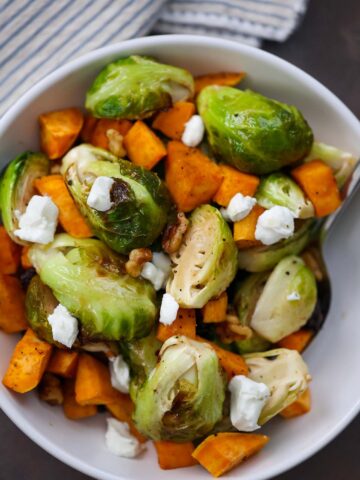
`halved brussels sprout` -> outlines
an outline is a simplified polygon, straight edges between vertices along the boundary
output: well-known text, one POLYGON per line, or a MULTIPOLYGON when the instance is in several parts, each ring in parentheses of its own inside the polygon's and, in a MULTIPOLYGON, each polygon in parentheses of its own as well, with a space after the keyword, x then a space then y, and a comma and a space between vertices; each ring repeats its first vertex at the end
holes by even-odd
POLYGON ((307 219, 314 216, 314 207, 310 200, 307 199, 299 186, 289 177, 283 173, 279 172, 270 175, 262 179, 256 193, 256 197, 258 204, 267 209, 277 205, 287 207, 293 214, 295 218, 307 219))
MULTIPOLYGON (((301 258, 294 256, 290 256, 281 260, 266 280, 266 273, 253 274, 245 281, 250 283, 252 278, 259 279, 264 276, 259 288, 263 288, 254 308, 254 303, 250 303, 251 307, 247 309, 247 314, 251 316, 250 326, 262 337, 273 343, 277 342, 284 337, 300 329, 310 317, 315 307, 317 299, 317 289, 315 277, 311 270, 306 266, 301 258)), ((242 299, 239 304, 246 304, 248 296, 257 295, 251 291, 247 291, 244 287, 239 290, 238 295, 242 299)))
POLYGON ((238 257, 239 268, 251 272, 260 272, 272 269, 281 259, 289 255, 298 255, 307 245, 312 237, 312 228, 315 223, 311 220, 307 220, 300 225, 292 236, 273 245, 265 246, 252 247, 248 249, 239 250, 238 257))
POLYGON ((106 66, 99 74, 87 93, 85 106, 95 117, 136 119, 149 117, 158 110, 166 109, 176 102, 186 100, 194 95, 194 81, 192 75, 186 70, 169 65, 162 64, 149 57, 133 55, 129 57, 120 59, 106 66))
POLYGON ((50 162, 46 156, 42 153, 24 152, 9 163, 0 180, 0 206, 3 225, 14 242, 23 245, 27 245, 28 243, 18 238, 13 232, 18 229, 18 220, 21 214, 25 212, 27 204, 31 198, 36 192, 34 186, 34 180, 40 177, 48 174, 50 167, 50 162))
POLYGON ((339 188, 343 187, 347 180, 350 176, 356 164, 356 159, 351 153, 343 151, 335 147, 319 142, 314 142, 311 150, 309 154, 305 159, 304 162, 308 162, 315 159, 320 159, 332 168, 339 188))
POLYGON ((29 257, 43 283, 51 288, 56 299, 69 310, 69 312, 80 320, 82 338, 86 341, 131 339, 147 335, 153 326, 157 313, 156 296, 155 291, 150 283, 140 278, 133 278, 125 273, 124 259, 113 252, 100 241, 95 239, 76 239, 66 234, 61 234, 56 236, 53 242, 46 246, 34 245, 29 252, 29 257))
POLYGON ((27 320, 31 328, 37 335, 40 338, 51 344, 55 344, 61 348, 64 348, 64 346, 53 340, 52 328, 48 320, 48 316, 53 313, 54 310, 59 303, 48 286, 43 283, 38 275, 35 275, 30 282, 26 294, 26 301, 25 301, 27 320))
POLYGON ((219 295, 227 288, 236 275, 237 267, 237 248, 234 242, 230 228, 221 215, 219 210, 209 205, 202 205, 192 212, 190 219, 190 224, 179 251, 170 256, 174 266, 166 287, 166 291, 171 294, 182 307, 189 308, 202 308, 210 299, 219 295))
POLYGON ((197 100, 198 110, 205 124, 209 142, 216 155, 226 162, 243 171, 258 174, 266 174, 296 162, 308 154, 313 142, 313 132, 297 108, 265 97, 257 93, 224 86, 208 86, 201 91, 197 100))
POLYGON ((306 365, 301 356, 297 351, 280 348, 261 353, 257 353, 245 355, 245 360, 249 368, 249 378, 257 382, 265 383, 270 390, 271 394, 262 411, 258 422, 261 426, 293 402, 308 388, 308 384, 311 379, 306 365))
POLYGON ((134 420, 140 432, 155 440, 169 440, 181 442, 189 441, 202 436, 209 432, 222 417, 225 394, 225 382, 221 371, 216 353, 209 345, 192 340, 184 336, 170 337, 164 344, 160 352, 159 362, 149 376, 145 384, 138 391, 135 402, 134 420))
POLYGON ((165 185, 155 173, 135 165, 128 161, 119 159, 105 150, 84 144, 72 149, 63 159, 62 171, 69 189, 82 214, 86 217, 96 235, 115 251, 122 253, 128 253, 135 248, 145 247, 153 243, 165 226, 170 208, 170 199, 165 185), (112 205, 108 211, 99 211, 87 205, 87 199, 95 179, 102 176, 109 177, 115 180, 110 193, 112 205))

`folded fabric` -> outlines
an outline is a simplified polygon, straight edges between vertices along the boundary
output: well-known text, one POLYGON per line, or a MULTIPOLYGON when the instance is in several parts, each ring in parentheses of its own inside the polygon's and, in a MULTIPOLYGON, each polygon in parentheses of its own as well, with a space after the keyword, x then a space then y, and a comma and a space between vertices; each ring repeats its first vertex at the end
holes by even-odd
POLYGON ((142 36, 152 31, 163 33, 189 33, 215 35, 224 38, 229 38, 259 46, 262 38, 284 41, 295 27, 306 6, 306 0, 196 0, 192 1, 178 0, 77 0, 3 0, 0 4, 0 116, 29 88, 45 75, 66 62, 96 48, 130 38, 142 36))

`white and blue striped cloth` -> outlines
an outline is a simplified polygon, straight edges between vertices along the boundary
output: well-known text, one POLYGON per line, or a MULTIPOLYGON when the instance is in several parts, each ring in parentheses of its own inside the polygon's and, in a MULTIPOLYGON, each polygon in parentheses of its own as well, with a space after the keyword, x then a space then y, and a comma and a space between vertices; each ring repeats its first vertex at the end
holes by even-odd
POLYGON ((42 77, 60 65, 90 50, 126 39, 142 36, 152 31, 159 33, 187 33, 204 34, 233 39, 260 47, 262 39, 284 41, 294 29, 306 8, 307 0, 109 0, 0 0, 0 116, 12 105, 17 98, 42 77))

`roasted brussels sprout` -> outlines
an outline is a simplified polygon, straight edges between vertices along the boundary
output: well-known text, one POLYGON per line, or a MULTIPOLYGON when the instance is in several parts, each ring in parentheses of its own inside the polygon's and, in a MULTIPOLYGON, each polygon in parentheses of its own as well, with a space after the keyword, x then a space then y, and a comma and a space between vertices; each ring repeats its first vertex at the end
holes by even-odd
POLYGON ((84 341, 103 341, 138 338, 147 335, 153 326, 157 312, 155 291, 150 283, 140 278, 133 278, 125 273, 124 259, 113 252, 100 241, 93 239, 76 239, 66 234, 61 234, 56 236, 52 243, 46 246, 34 245, 29 252, 29 257, 43 283, 50 287, 57 300, 73 315, 79 319, 81 326, 81 334, 84 341))
POLYGON ((194 81, 192 75, 186 70, 169 65, 159 63, 152 58, 136 55, 120 59, 108 65, 101 71, 88 91, 86 98, 86 107, 95 117, 136 119, 149 117, 158 110, 166 109, 176 102, 186 100, 194 95, 194 81))
POLYGON ((319 142, 314 142, 311 151, 304 161, 307 162, 320 159, 332 168, 339 188, 343 187, 355 167, 356 161, 355 157, 350 153, 341 150, 335 147, 319 142))
POLYGON ((35 194, 34 181, 37 178, 48 174, 50 167, 50 163, 47 157, 41 153, 25 152, 14 159, 7 167, 0 180, 0 204, 2 221, 5 228, 14 242, 25 246, 27 243, 17 237, 13 232, 18 229, 18 219, 25 211, 30 198, 35 194))
POLYGON ((300 329, 310 317, 315 307, 317 299, 317 289, 314 275, 310 269, 306 266, 301 258, 294 256, 288 256, 280 261, 271 273, 267 272, 251 274, 240 286, 235 297, 235 303, 240 322, 251 327, 258 335, 274 344, 284 337, 300 329))
POLYGON ((315 223, 311 220, 306 220, 296 230, 294 234, 289 238, 269 246, 264 246, 252 247, 248 249, 239 250, 238 256, 239 268, 251 272, 260 272, 272 269, 281 259, 289 255, 298 255, 306 246, 312 237, 312 228, 315 223))
POLYGON ((184 336, 176 336, 168 339, 161 349, 159 362, 151 373, 143 386, 138 391, 136 396, 134 418, 136 425, 140 432, 155 440, 170 440, 182 442, 189 441, 208 433, 222 417, 225 394, 225 381, 221 371, 216 353, 209 345, 192 340, 184 336))
POLYGON ((228 286, 234 278, 237 270, 237 248, 235 244, 229 227, 217 209, 209 205, 201 205, 190 215, 190 224, 179 251, 170 256, 174 266, 165 290, 171 294, 182 307, 189 308, 201 308, 212 298, 221 294, 228 286))
POLYGON ((301 189, 293 180, 283 173, 278 172, 270 175, 262 179, 256 193, 256 197, 258 204, 267 209, 277 205, 286 207, 293 213, 294 217, 303 219, 313 217, 314 215, 314 207, 310 200, 307 199, 301 189))
POLYGON ((244 355, 242 354, 247 354, 257 352, 262 352, 267 350, 271 347, 271 343, 258 335, 254 333, 252 337, 248 339, 238 340, 234 342, 234 345, 239 354, 244 355))
POLYGON ((30 282, 26 294, 26 310, 27 320, 32 330, 36 333, 38 337, 47 342, 63 348, 63 345, 60 344, 53 339, 51 324, 48 321, 48 316, 52 314, 54 310, 59 303, 48 286, 43 283, 38 275, 35 275, 30 282))
POLYGON ((199 112, 205 124, 209 142, 216 155, 225 162, 229 163, 243 171, 258 174, 266 174, 298 161, 308 154, 313 142, 313 132, 297 108, 265 97, 252 91, 243 91, 230 87, 208 86, 202 90, 198 97, 197 103, 199 112))
POLYGON ((70 191, 75 201, 82 213, 87 219, 96 235, 115 251, 122 253, 129 253, 132 249, 149 246, 159 236, 167 221, 170 204, 168 192, 164 184, 156 174, 125 160, 118 159, 108 152, 102 149, 83 144, 72 149, 63 159, 62 171, 70 191), (112 206, 106 211, 98 211, 87 204, 88 197, 95 180, 100 177, 110 177, 114 182, 110 192, 112 206))
POLYGON ((282 410, 295 401, 297 397, 305 391, 311 378, 306 365, 301 356, 297 351, 280 348, 261 353, 250 354, 245 356, 245 360, 249 368, 249 377, 255 381, 265 383, 270 390, 271 394, 262 411, 258 421, 259 425, 262 425, 276 415, 282 410))

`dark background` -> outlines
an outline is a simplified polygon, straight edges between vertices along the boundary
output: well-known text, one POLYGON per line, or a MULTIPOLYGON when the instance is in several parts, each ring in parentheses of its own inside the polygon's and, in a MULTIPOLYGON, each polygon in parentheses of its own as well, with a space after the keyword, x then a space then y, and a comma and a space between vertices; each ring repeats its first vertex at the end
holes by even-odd
MULTIPOLYGON (((360 118, 360 0, 311 0, 303 24, 285 44, 266 42, 263 48, 289 61, 308 72, 330 89, 360 118)), ((89 478, 74 471, 46 453, 28 439, 0 411, 0 480, 41 480, 49 478, 53 480, 85 480, 89 478)), ((318 454, 296 468, 276 478, 280 480, 316 479, 337 480, 354 480, 360 477, 360 417, 358 417, 340 436, 318 454)))

